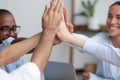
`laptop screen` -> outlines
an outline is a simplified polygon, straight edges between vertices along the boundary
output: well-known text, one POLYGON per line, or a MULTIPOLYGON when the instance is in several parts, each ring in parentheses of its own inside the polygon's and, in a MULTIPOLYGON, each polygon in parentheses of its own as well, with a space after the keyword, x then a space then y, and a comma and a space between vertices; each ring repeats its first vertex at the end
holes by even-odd
POLYGON ((57 62, 53 62, 49 61, 46 67, 44 74, 45 80, 76 80, 76 74, 75 70, 73 66, 73 64, 65 63, 57 62))

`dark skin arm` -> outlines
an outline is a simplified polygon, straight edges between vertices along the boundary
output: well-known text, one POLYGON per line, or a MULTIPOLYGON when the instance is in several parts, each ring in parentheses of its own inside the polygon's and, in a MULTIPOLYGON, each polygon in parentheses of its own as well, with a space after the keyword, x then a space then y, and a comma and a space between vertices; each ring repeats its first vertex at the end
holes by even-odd
MULTIPOLYGON (((13 44, 24 40, 28 38, 22 37, 20 37, 16 39, 10 44, 13 44)), ((32 53, 34 50, 34 48, 27 53, 27 54, 32 53)))

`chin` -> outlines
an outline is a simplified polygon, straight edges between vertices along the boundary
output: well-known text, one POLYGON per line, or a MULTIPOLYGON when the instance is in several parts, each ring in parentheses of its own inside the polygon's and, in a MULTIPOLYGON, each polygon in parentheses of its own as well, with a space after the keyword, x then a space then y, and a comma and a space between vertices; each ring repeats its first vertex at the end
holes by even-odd
POLYGON ((108 32, 108 33, 110 37, 114 37, 119 35, 120 37, 120 32, 119 34, 115 32, 115 33, 108 32))

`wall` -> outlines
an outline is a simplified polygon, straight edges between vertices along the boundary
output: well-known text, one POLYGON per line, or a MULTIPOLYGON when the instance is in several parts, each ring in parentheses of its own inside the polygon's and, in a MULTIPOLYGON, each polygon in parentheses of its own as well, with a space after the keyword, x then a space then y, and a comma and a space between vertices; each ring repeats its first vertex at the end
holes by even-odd
MULTIPOLYGON (((99 24, 105 24, 108 10, 110 5, 116 1, 120 1, 118 0, 98 0, 98 1, 95 7, 95 13, 94 17, 98 20, 99 24)), ((81 4, 81 2, 82 0, 75 0, 75 13, 79 13, 80 11, 84 10, 84 9, 81 4)), ((87 20, 87 18, 80 16, 79 17, 75 17, 75 24, 79 25, 80 24, 86 24, 87 20)), ((88 0, 83 0, 85 1, 86 1, 88 0)), ((95 0, 90 0, 93 1, 95 0)))
MULTIPOLYGON (((0 0, 0 8, 4 8, 9 10, 14 14, 17 24, 21 26, 22 27, 20 33, 19 32, 19 37, 29 37, 36 33, 40 32, 42 30, 41 27, 41 18, 43 13, 44 7, 45 5, 49 3, 49 0, 0 0)), ((51 58, 50 56, 50 60, 54 61, 65 62, 69 62, 69 46, 64 43, 63 43, 59 45, 54 47, 52 53, 51 58)), ((109 5, 110 4, 116 0, 99 0, 99 2, 97 6, 96 7, 96 16, 100 22, 100 23, 105 24, 106 13, 109 5), (103 4, 106 3, 105 5, 103 4)), ((87 54, 84 55, 79 53, 79 51, 75 49, 74 51, 75 55, 74 53, 75 57, 74 55, 75 61, 74 59, 75 67, 78 68, 82 68, 85 61, 86 62, 91 61, 93 62, 97 59, 92 57, 94 56, 90 56, 87 54), (84 58, 88 57, 87 58, 87 59, 84 58), (82 57, 83 56, 85 57, 82 57)), ((64 4, 64 5, 68 10, 69 15, 69 19, 71 19, 71 13, 70 15, 71 11, 71 5, 70 7, 71 3, 70 0, 63 0, 64 4)), ((77 12, 82 9, 79 6, 80 0, 77 0, 76 5, 75 11, 77 12)), ((86 23, 86 20, 83 18, 77 18, 76 22, 79 24, 80 22, 78 21, 81 21, 81 23, 86 23)), ((27 61, 30 59, 31 55, 27 56, 22 57, 27 61)))

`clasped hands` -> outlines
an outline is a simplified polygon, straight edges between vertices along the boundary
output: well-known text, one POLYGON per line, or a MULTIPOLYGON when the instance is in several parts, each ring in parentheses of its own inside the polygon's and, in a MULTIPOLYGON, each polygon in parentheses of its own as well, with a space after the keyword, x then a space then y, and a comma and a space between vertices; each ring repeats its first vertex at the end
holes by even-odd
POLYGON ((69 22, 68 17, 67 10, 64 8, 61 0, 51 0, 50 2, 50 6, 48 9, 48 6, 46 6, 42 17, 42 27, 43 31, 45 31, 53 33, 56 35, 54 40, 53 43, 53 44, 57 44, 61 42, 62 41, 66 41, 66 39, 70 34, 71 36, 71 34, 73 31, 73 25, 69 22))

